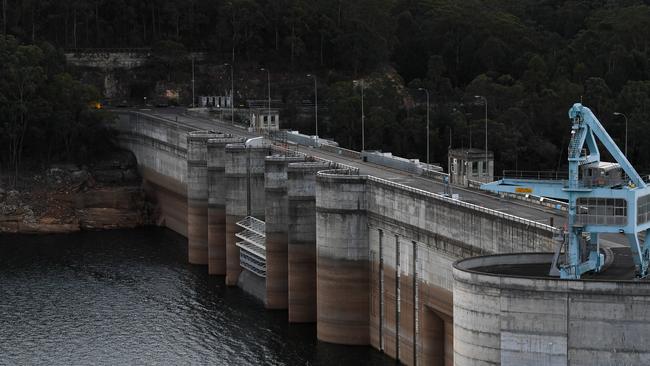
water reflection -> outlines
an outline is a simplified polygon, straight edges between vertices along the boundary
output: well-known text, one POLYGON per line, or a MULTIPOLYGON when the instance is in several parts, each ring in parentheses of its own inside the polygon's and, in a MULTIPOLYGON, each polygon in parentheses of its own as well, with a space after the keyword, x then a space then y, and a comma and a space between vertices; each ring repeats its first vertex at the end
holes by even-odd
POLYGON ((186 239, 166 229, 147 229, 40 236, 0 235, 0 364, 95 365, 135 364, 324 365, 358 365, 395 364, 392 360, 368 347, 349 347, 332 345, 316 341, 314 325, 288 325, 286 311, 268 311, 256 300, 237 289, 226 287, 222 278, 208 276, 205 266, 193 266, 186 263, 186 239))

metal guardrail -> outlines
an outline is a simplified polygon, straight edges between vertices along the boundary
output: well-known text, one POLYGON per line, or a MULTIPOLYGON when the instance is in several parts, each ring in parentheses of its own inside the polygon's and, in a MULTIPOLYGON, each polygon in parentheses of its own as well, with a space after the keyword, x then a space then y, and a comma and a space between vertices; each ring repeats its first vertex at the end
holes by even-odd
POLYGON ((245 229, 253 232, 261 236, 265 236, 265 222, 256 218, 252 216, 247 216, 246 218, 236 223, 236 225, 245 229))
POLYGON ((151 52, 152 48, 144 47, 121 48, 118 47, 114 48, 64 48, 64 53, 98 53, 96 54, 105 53, 138 53, 151 52))
POLYGON ((274 143, 272 146, 272 150, 284 153, 291 154, 291 156, 299 156, 311 159, 314 161, 320 162, 328 164, 331 168, 336 169, 350 170, 358 173, 359 169, 342 163, 334 162, 330 160, 318 157, 301 152, 296 150, 292 150, 288 148, 274 143))
MULTIPOLYGON (((426 191, 399 183, 394 182, 373 176, 365 176, 367 180, 383 185, 403 190, 444 202, 469 209, 523 224, 548 231, 554 234, 559 233, 561 229, 548 225, 491 209, 457 200, 438 194, 426 191)), ((331 177, 343 175, 359 175, 345 170, 327 170, 318 172, 318 176, 326 176, 331 177)))
POLYGON ((503 170, 503 179, 526 179, 549 180, 568 180, 568 172, 564 171, 530 171, 508 170, 503 170))
POLYGON ((385 185, 397 188, 415 193, 441 201, 469 209, 477 211, 524 224, 554 233, 559 231, 560 229, 531 220, 526 219, 513 215, 494 210, 473 204, 468 203, 438 194, 426 191, 416 188, 397 183, 373 176, 368 176, 368 180, 376 182, 385 185))

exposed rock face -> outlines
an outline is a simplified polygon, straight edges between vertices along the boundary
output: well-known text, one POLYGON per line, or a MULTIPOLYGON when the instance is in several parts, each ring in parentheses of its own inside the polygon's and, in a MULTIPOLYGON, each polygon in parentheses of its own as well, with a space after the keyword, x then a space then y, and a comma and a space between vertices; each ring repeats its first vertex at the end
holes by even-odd
POLYGON ((131 228, 148 224, 155 221, 151 214, 152 210, 146 201, 140 178, 137 172, 135 159, 130 153, 121 151, 114 154, 108 159, 100 161, 91 168, 82 168, 69 164, 56 165, 32 175, 29 179, 30 184, 20 191, 14 190, 5 191, 0 187, 0 232, 23 233, 51 233, 70 232, 82 230, 97 230, 121 228, 131 228))

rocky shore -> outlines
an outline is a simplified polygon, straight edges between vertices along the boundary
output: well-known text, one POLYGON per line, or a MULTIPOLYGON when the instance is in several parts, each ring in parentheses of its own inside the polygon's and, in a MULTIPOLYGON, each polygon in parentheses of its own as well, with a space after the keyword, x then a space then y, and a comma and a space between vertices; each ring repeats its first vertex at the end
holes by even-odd
POLYGON ((0 232, 15 233, 63 233, 84 230, 100 230, 122 228, 132 228, 149 224, 154 221, 153 210, 146 200, 141 181, 137 171, 137 162, 130 152, 119 151, 91 166, 78 166, 71 164, 54 164, 46 169, 21 174, 16 190, 0 187, 0 232))

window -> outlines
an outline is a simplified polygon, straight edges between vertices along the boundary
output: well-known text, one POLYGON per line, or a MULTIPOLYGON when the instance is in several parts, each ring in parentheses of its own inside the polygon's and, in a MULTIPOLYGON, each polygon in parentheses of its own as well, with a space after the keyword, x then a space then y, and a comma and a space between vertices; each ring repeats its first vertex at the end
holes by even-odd
POLYGON ((471 162, 472 175, 478 175, 479 173, 479 162, 471 162))
POLYGON ((271 122, 275 122, 275 116, 271 116, 271 122))
POLYGON ((577 223, 585 225, 627 225, 627 203, 625 199, 611 198, 590 197, 588 198, 578 198, 576 202, 577 204, 577 223))
POLYGON ((265 123, 268 122, 268 116, 264 116, 263 119, 263 120, 265 123))
POLYGON ((650 221, 650 194, 645 196, 641 197, 637 200, 637 225, 643 224, 650 221))

